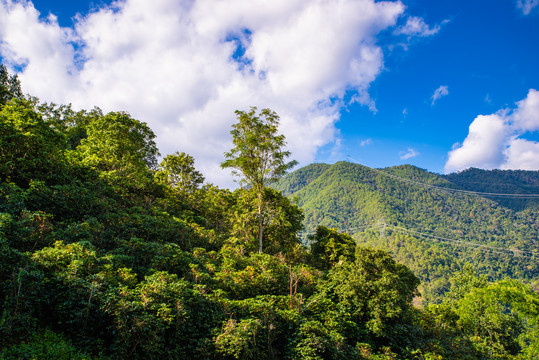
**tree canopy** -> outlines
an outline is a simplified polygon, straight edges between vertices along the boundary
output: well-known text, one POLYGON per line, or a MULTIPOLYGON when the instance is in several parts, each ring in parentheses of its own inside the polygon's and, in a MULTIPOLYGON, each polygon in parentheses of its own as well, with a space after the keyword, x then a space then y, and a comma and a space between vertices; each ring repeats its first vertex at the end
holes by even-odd
POLYGON ((200 187, 204 181, 203 175, 195 169, 194 162, 194 158, 188 154, 176 152, 176 153, 168 155, 161 161, 157 175, 160 179, 173 187, 186 192, 190 192, 200 187))

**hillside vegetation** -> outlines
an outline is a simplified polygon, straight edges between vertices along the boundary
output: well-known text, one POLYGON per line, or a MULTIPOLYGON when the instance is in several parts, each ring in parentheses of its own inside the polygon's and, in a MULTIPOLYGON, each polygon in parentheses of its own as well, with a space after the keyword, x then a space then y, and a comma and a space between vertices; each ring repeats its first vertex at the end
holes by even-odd
POLYGON ((289 197, 295 198, 305 214, 306 233, 312 233, 319 224, 352 234, 358 242, 388 251, 398 260, 410 267, 422 281, 426 287, 424 294, 429 301, 441 301, 441 295, 449 289, 448 274, 461 269, 465 263, 471 264, 478 273, 487 275, 489 280, 494 281, 508 276, 532 282, 537 281, 539 273, 539 197, 523 199, 512 197, 477 194, 455 191, 462 190, 489 193, 522 194, 539 194, 539 171, 489 171, 472 169, 459 173, 442 176, 408 165, 388 168, 379 170, 348 162, 340 162, 333 165, 313 164, 297 170, 281 180, 275 187, 289 197))
MULTIPOLYGON (((539 350, 539 296, 529 283, 516 279, 490 280, 441 249, 430 247, 417 239, 390 235, 381 240, 391 242, 390 250, 414 241, 424 263, 406 261, 408 251, 395 253, 397 261, 385 250, 358 245, 352 236, 318 225, 310 238, 311 248, 301 245, 299 234, 303 227, 304 212, 280 192, 267 187, 226 190, 206 183, 190 155, 178 152, 160 158, 150 127, 124 112, 74 111, 69 106, 48 104, 22 97, 16 77, 5 76, 0 103, 0 359, 450 359, 534 359, 539 350), (447 289, 436 304, 413 306, 419 295, 420 278, 430 274, 431 258, 446 262, 434 272, 447 280, 447 289)), ((356 187, 357 200, 344 187, 326 203, 315 198, 316 190, 331 195, 322 177, 350 164, 331 166, 315 165, 309 172, 314 175, 288 187, 309 192, 313 206, 346 209, 348 204, 358 204, 348 214, 346 227, 384 217, 387 223, 408 226, 423 207, 418 207, 413 215, 402 215, 393 205, 407 206, 406 198, 389 195, 407 191, 386 177, 359 166, 353 168, 365 176, 367 185, 356 187), (372 188, 388 188, 384 193, 372 188)), ((519 235, 535 231, 526 221, 536 218, 532 209, 517 214, 488 200, 477 201, 467 196, 452 202, 476 207, 473 218, 481 216, 487 224, 498 224, 486 216, 499 215, 500 232, 492 243, 536 249, 519 235), (505 221, 522 224, 516 231, 504 226, 505 221)), ((318 215, 303 204, 310 229, 314 229, 314 218, 329 226, 338 225, 339 213, 318 215)), ((440 194, 418 192, 442 218, 444 208, 434 208, 440 194)), ((533 261, 526 270, 520 263, 505 266, 513 271, 522 270, 521 279, 533 278, 533 261)), ((363 243, 379 244, 379 233, 358 233, 363 243)), ((424 221, 437 231, 438 222, 423 214, 424 221)), ((346 184, 356 175, 343 175, 333 180, 346 184)), ((464 213, 455 211, 450 225, 463 220, 464 213)), ((433 183, 449 181, 426 173, 433 183)), ((471 220, 465 231, 471 230, 478 220, 471 220)), ((493 264, 488 270, 501 275, 493 264)))

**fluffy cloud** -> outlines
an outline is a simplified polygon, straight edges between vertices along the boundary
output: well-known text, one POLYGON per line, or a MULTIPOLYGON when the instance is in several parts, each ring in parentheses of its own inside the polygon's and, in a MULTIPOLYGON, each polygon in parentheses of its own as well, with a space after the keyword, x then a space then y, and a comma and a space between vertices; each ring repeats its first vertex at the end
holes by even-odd
POLYGON ((524 15, 529 15, 532 10, 536 7, 539 6, 539 0, 517 0, 517 8, 521 10, 524 15))
POLYGON ((539 91, 531 88, 526 98, 518 102, 517 101, 517 106, 509 120, 516 131, 523 132, 530 132, 539 131, 539 91))
POLYGON ((412 148, 408 148, 407 151, 401 151, 399 155, 401 160, 405 160, 416 157, 420 155, 421 154, 412 148))
POLYGON ((473 121, 469 128, 469 133, 467 137, 461 145, 454 148, 449 154, 449 159, 445 167, 446 171, 460 170, 471 166, 490 169, 498 167, 503 161, 503 151, 507 136, 507 131, 503 114, 492 114, 494 115, 479 116, 473 121))
MULTIPOLYGON (((281 130, 286 136, 294 158, 303 163, 312 162, 318 148, 335 140, 336 128, 346 93, 355 94, 352 99, 375 110, 375 106, 368 93, 369 87, 383 69, 383 53, 375 38, 379 32, 395 25, 405 8, 401 2, 365 0, 251 0, 193 0, 123 0, 76 18, 72 28, 61 28, 53 15, 44 19, 29 1, 0 0, 0 56, 14 69, 22 69, 19 73, 25 92, 56 103, 71 103, 78 108, 90 108, 96 105, 106 111, 127 110, 136 118, 148 123, 157 134, 157 141, 163 155, 180 149, 197 158, 197 166, 209 180, 224 185, 230 185, 228 172, 219 169, 223 152, 231 147, 229 132, 235 109, 246 109, 250 106, 270 107, 281 116, 281 130)), ((403 34, 422 36, 438 30, 431 29, 419 18, 414 17, 399 31, 403 34)))
POLYGON ((431 106, 432 104, 433 106, 435 102, 442 97, 447 95, 449 94, 448 87, 449 86, 439 86, 441 87, 437 88, 431 98, 432 100, 431 106))
POLYGON ((471 124, 469 128, 469 133, 462 145, 458 144, 448 153, 449 157, 445 167, 446 172, 462 170, 471 167, 490 169, 498 168, 505 169, 516 169, 535 170, 539 169, 539 143, 521 138, 525 133, 539 131, 539 91, 530 88, 528 95, 524 100, 517 102, 517 107, 512 110, 508 109, 500 110, 495 114, 478 116, 471 124))
POLYGON ((500 167, 503 169, 514 169, 537 170, 539 169, 539 143, 522 139, 515 138, 510 140, 507 148, 504 153, 506 160, 500 167))

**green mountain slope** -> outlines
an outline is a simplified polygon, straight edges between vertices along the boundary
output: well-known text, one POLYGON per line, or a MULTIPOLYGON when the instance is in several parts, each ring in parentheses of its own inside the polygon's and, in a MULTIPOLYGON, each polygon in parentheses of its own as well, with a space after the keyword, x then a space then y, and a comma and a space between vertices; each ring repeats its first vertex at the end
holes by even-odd
POLYGON ((489 276, 492 280, 508 276, 530 280, 537 279, 539 272, 539 211, 537 205, 539 199, 523 199, 489 197, 455 191, 460 190, 530 194, 535 184, 539 184, 539 172, 486 171, 475 170, 444 176, 406 165, 379 170, 348 162, 340 162, 332 165, 314 164, 287 175, 276 187, 290 197, 295 197, 305 213, 305 230, 308 235, 319 224, 349 232, 360 242, 390 251, 395 258, 410 267, 427 285, 428 290, 435 293, 433 298, 444 292, 444 284, 434 284, 446 278, 450 269, 460 269, 466 263, 472 264, 476 270, 489 276))

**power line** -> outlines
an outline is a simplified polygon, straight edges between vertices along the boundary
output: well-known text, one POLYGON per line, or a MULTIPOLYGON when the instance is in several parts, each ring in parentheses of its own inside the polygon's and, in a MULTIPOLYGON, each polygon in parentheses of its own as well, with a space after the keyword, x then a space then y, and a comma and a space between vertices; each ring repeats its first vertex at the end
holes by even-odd
POLYGON ((435 239, 444 242, 449 242, 455 245, 462 246, 487 249, 493 252, 508 255, 517 255, 514 253, 518 253, 517 257, 518 256, 534 259, 536 254, 533 252, 516 249, 512 249, 504 248, 481 244, 459 240, 451 239, 443 237, 436 236, 400 227, 390 225, 386 225, 396 230, 403 231, 409 233, 420 236, 435 239))
POLYGON ((448 188, 440 186, 429 184, 414 180, 410 179, 403 178, 386 172, 379 169, 371 168, 367 166, 361 165, 374 171, 401 181, 418 185, 436 189, 438 190, 452 192, 468 194, 474 195, 491 196, 502 197, 525 198, 539 198, 539 194, 514 194, 500 193, 482 192, 466 190, 448 188))
MULTIPOLYGON (((516 249, 510 249, 481 244, 459 240, 451 239, 424 233, 392 225, 386 224, 384 220, 379 220, 376 222, 355 227, 335 230, 342 233, 352 230, 375 228, 378 227, 382 239, 385 235, 385 229, 388 227, 419 236, 437 240, 443 242, 448 242, 454 245, 461 246, 472 247, 478 249, 485 249, 495 253, 523 257, 534 260, 537 253, 533 252, 516 249)), ((500 193, 482 192, 465 190, 448 188, 424 183, 419 181, 403 178, 386 172, 381 170, 362 165, 371 170, 404 182, 444 191, 484 196, 494 196, 520 198, 539 198, 539 194, 516 194, 500 193)), ((306 237, 317 232, 311 232, 309 233, 302 233, 298 235, 301 237, 306 237)))
MULTIPOLYGON (((457 246, 464 246, 479 249, 486 249, 492 252, 505 255, 524 257, 532 260, 536 260, 536 253, 524 250, 504 248, 481 244, 465 241, 452 239, 428 234, 402 227, 386 224, 384 220, 356 227, 341 229, 334 229, 341 233, 356 229, 365 228, 365 230, 380 228, 380 226, 391 228, 398 231, 401 231, 418 236, 424 237, 437 240, 441 242, 450 243, 457 246)), ((305 233, 299 235, 304 236, 315 234, 317 232, 312 232, 310 233, 305 233)))
MULTIPOLYGON (((365 229, 373 227, 377 224, 376 222, 372 222, 372 223, 365 224, 349 228, 342 229, 332 228, 338 232, 342 233, 353 230, 365 229)), ((311 231, 313 232, 304 233, 306 232, 299 233, 300 238, 301 237, 305 237, 309 235, 313 235, 316 234, 316 231, 311 231)))

